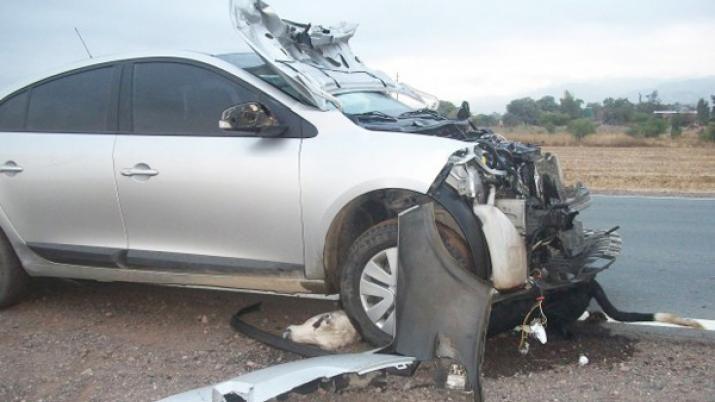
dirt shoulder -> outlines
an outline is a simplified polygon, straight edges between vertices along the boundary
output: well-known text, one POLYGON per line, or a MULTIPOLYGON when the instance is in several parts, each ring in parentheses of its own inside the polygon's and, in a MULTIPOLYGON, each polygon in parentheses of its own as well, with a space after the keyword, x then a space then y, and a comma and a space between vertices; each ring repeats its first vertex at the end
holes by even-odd
MULTIPOLYGON (((229 317, 239 308, 259 300, 265 301, 264 312, 252 319, 263 328, 279 331, 289 323, 299 322, 314 314, 337 308, 332 302, 253 296, 234 293, 121 284, 79 283, 46 279, 35 286, 26 302, 0 313, 0 401, 150 401, 192 388, 217 382, 263 367, 298 358, 293 355, 276 351, 235 333, 228 324, 229 317)), ((526 357, 516 351, 518 339, 510 335, 488 340, 484 387, 487 400, 711 400, 715 390, 712 374, 715 370, 715 342, 699 340, 677 340, 618 333, 593 325, 582 327, 574 340, 551 339, 546 345, 532 345, 532 352, 526 357), (591 360, 588 365, 579 368, 577 361, 582 352, 591 360)), ((426 364, 411 378, 388 377, 385 386, 354 389, 341 394, 320 392, 305 396, 291 396, 289 400, 395 401, 469 400, 469 396, 459 392, 440 390, 431 387, 431 370, 426 364)))

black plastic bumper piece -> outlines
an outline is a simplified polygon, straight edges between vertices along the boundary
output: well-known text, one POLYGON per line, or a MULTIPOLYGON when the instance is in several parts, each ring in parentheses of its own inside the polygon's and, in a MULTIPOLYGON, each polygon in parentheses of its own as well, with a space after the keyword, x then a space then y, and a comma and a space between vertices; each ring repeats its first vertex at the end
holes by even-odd
POLYGON ((484 348, 494 290, 489 283, 466 271, 451 256, 441 240, 434 218, 434 205, 429 203, 408 210, 399 216, 398 254, 400 270, 398 277, 396 305, 397 328, 394 346, 396 352, 408 356, 413 356, 419 361, 428 361, 437 358, 450 358, 459 362, 466 368, 471 387, 474 391, 475 400, 481 400, 480 368, 483 360, 484 348))
POLYGON ((306 357, 318 357, 333 354, 317 347, 308 345, 300 344, 262 330, 244 321, 242 316, 260 310, 261 303, 255 303, 239 310, 231 319, 230 324, 236 331, 244 335, 257 341, 277 349, 297 354, 306 357))

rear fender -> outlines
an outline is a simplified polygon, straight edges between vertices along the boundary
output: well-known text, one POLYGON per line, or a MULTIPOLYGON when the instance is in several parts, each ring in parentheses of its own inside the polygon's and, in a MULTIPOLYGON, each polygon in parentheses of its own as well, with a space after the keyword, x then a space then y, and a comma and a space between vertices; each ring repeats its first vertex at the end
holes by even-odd
POLYGON ((22 265, 26 266, 28 262, 38 259, 26 245, 24 241, 14 227, 6 214, 0 205, 0 229, 5 235, 15 252, 22 265))

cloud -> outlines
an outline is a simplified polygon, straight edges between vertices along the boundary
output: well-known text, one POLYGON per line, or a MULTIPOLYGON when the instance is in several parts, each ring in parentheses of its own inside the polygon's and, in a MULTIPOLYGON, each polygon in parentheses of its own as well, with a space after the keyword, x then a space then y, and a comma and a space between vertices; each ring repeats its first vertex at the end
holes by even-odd
MULTIPOLYGON (((352 42, 357 54, 370 65, 393 75, 399 72, 401 80, 446 99, 492 99, 520 94, 571 81, 594 81, 611 78, 672 78, 701 76, 715 71, 715 52, 710 51, 715 33, 715 2, 711 0, 605 0, 586 2, 567 0, 513 0, 497 2, 462 0, 441 3, 430 0, 311 0, 310 5, 292 0, 268 0, 276 11, 285 18, 324 24, 346 20, 360 23, 360 28, 352 42)), ((0 8, 0 88, 27 75, 33 75, 85 58, 85 53, 73 30, 77 25, 95 56, 151 49, 195 50, 213 53, 248 49, 231 26, 228 14, 228 0, 175 0, 169 3, 153 0, 127 0, 120 2, 99 2, 92 0, 1 0, 0 8)))
POLYGON ((461 52, 435 50, 428 53, 397 54, 370 61, 374 65, 393 75, 398 72, 403 80, 414 86, 448 99, 472 99, 491 96, 507 96, 532 91, 565 82, 623 78, 657 77, 663 79, 703 76, 715 72, 715 52, 709 52, 715 32, 715 24, 698 23, 694 24, 677 24, 636 31, 594 24, 573 29, 562 35, 515 35, 486 43, 476 44, 461 52))

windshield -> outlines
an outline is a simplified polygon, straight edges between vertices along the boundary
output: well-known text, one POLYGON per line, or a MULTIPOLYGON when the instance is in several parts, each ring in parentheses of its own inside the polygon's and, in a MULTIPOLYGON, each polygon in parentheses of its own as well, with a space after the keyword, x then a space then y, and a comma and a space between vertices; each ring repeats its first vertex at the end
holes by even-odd
POLYGON ((412 108, 387 94, 378 92, 355 92, 338 95, 336 96, 342 105, 342 111, 346 114, 363 114, 373 112, 378 112, 393 116, 398 116, 404 113, 412 110, 412 108))

